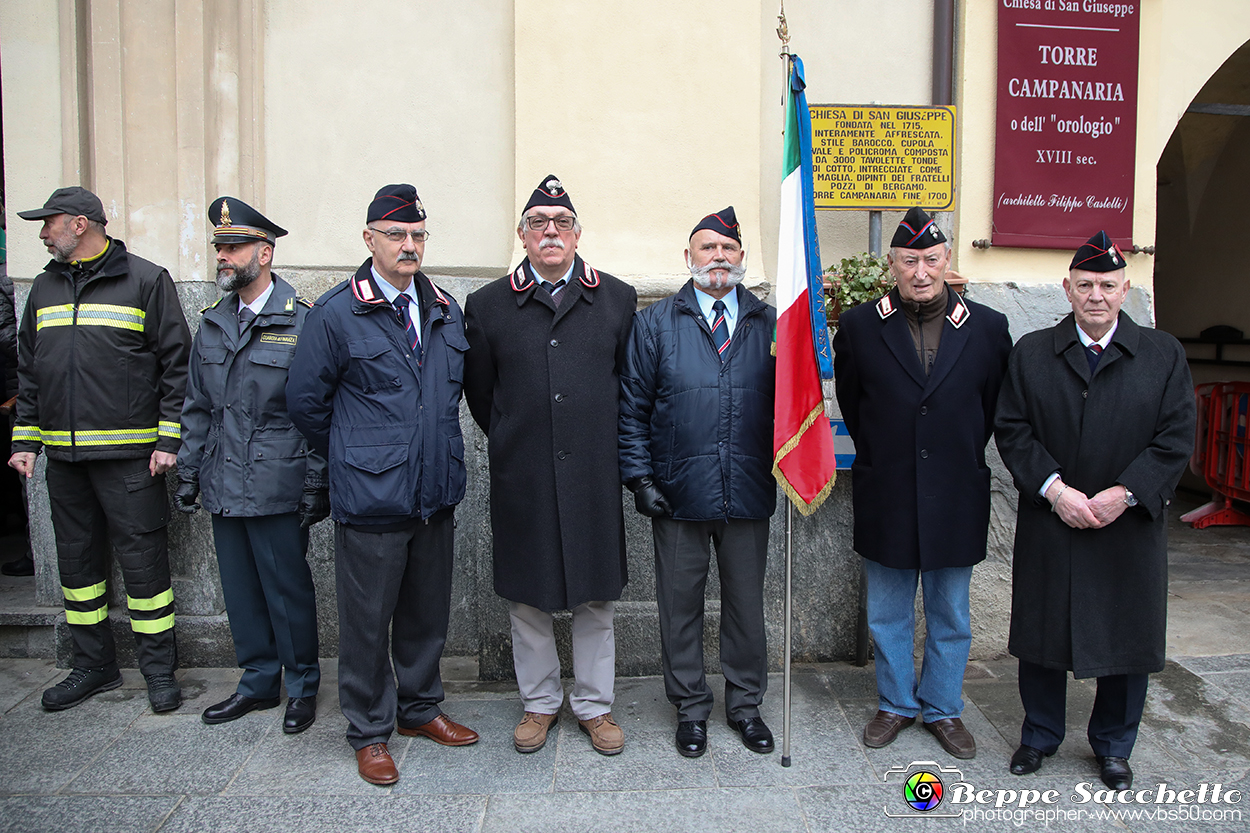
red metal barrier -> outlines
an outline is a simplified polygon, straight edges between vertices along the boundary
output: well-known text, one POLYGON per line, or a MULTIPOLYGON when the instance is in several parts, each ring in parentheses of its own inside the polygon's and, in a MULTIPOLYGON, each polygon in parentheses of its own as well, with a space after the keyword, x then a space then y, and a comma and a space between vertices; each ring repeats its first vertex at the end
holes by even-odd
POLYGON ((1202 475, 1213 491, 1212 501, 1182 516, 1181 520, 1199 529, 1214 525, 1233 525, 1250 526, 1250 516, 1234 505, 1233 501, 1250 502, 1250 462, 1247 458, 1247 436, 1250 425, 1250 383, 1238 382, 1203 383, 1195 387, 1198 412, 1198 423, 1194 454, 1191 460, 1191 470, 1202 475))

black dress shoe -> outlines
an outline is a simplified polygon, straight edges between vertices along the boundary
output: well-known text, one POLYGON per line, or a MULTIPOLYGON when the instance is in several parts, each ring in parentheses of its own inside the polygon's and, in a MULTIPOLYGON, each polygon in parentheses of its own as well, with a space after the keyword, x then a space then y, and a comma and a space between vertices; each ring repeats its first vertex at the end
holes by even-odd
POLYGON ((311 726, 316 718, 316 695, 288 699, 283 724, 283 732, 289 734, 299 733, 311 726))
POLYGON ((252 698, 236 692, 226 700, 208 707, 202 714, 202 721, 206 724, 212 725, 232 721, 241 717, 252 711, 272 708, 278 705, 279 697, 267 698, 252 698))
POLYGON ((753 717, 740 720, 728 719, 728 725, 740 735, 743 743, 749 750, 763 754, 772 753, 774 746, 773 735, 761 718, 757 717, 753 717))
POLYGON ((682 756, 693 758, 703 755, 706 749, 707 739, 706 720, 679 721, 675 737, 677 749, 682 756))
POLYGON ((1098 760, 1100 767, 1100 777, 1102 781, 1108 788, 1119 791, 1130 789, 1133 781, 1133 774, 1127 759, 1122 757, 1110 756, 1103 757, 1099 755, 1098 760))
POLYGON ((1053 752, 1046 752, 1030 746, 1022 744, 1011 757, 1009 769, 1013 775, 1025 775, 1035 772, 1040 769, 1044 758, 1053 755, 1053 752))

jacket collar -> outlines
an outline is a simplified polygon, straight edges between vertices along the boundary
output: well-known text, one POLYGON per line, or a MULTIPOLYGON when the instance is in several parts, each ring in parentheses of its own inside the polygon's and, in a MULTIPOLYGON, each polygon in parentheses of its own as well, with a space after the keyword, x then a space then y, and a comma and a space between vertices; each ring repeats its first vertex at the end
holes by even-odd
MULTIPOLYGON (((126 274, 128 269, 128 262, 126 258, 126 248, 123 241, 109 237, 107 249, 99 260, 94 270, 86 281, 90 282, 102 278, 108 278, 120 276, 126 274)), ((45 267, 46 272, 60 275, 72 281, 74 270, 71 264, 65 263, 52 259, 45 267)))
MULTIPOLYGON (((516 296, 517 305, 520 306, 533 295, 533 291, 538 285, 527 256, 509 276, 509 283, 516 296)), ((568 292, 579 284, 583 290, 593 290, 600 285, 601 279, 597 270, 585 263, 580 256, 575 254, 573 267, 569 282, 563 291, 568 292)), ((584 291, 581 293, 588 301, 593 303, 593 293, 584 291)))
POLYGON ((927 376, 916 354, 916 350, 906 318, 901 309, 901 299, 896 286, 875 305, 877 314, 882 321, 882 337, 895 359, 924 391, 926 396, 940 384, 953 368, 968 339, 968 331, 963 327, 973 314, 969 306, 951 287, 947 289, 947 309, 940 344, 933 368, 927 376))
MULTIPOLYGON (((353 312, 360 314, 366 313, 378 307, 392 307, 374 278, 372 270, 372 258, 366 260, 349 281, 353 297, 353 312)), ((427 317, 433 305, 442 305, 444 316, 450 308, 450 300, 423 272, 418 271, 414 278, 414 284, 418 294, 418 301, 424 316, 427 317)))
MULTIPOLYGON (((1077 336, 1074 313, 1070 313, 1053 328, 1053 348, 1056 355, 1063 355, 1072 369, 1083 379, 1088 381, 1091 377, 1084 347, 1077 336)), ((1096 367, 1095 373, 1100 373, 1105 368, 1126 354, 1132 356, 1138 351, 1141 335, 1139 325, 1122 309, 1118 315, 1116 331, 1096 367)))
MULTIPOLYGON (((689 279, 676 293, 674 303, 681 312, 692 314, 706 322, 697 298, 694 293, 696 292, 693 279, 689 279)), ((740 284, 734 288, 739 307, 737 321, 741 321, 749 316, 758 314, 767 308, 766 304, 740 284)))

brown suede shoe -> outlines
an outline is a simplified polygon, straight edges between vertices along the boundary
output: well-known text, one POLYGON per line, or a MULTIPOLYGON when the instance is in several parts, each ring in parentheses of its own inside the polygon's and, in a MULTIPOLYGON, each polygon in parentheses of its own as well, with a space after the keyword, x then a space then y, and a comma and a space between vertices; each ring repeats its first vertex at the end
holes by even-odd
POLYGON ((525 712, 521 721, 514 730, 514 746, 519 753, 529 753, 536 752, 543 748, 546 742, 550 728, 558 722, 558 714, 545 714, 530 712, 525 712))
POLYGON ((389 786, 395 784, 400 778, 393 759, 389 753, 385 743, 375 743, 356 751, 359 775, 366 781, 372 784, 383 786, 389 786))
POLYGON ((915 722, 915 717, 908 717, 895 713, 879 710, 864 728, 863 733, 863 742, 865 746, 872 748, 880 748, 888 745, 894 741, 898 733, 915 722))
POLYGON ((397 730, 399 734, 406 736, 420 736, 429 738, 442 745, 449 746, 465 746, 473 744, 479 740, 478 733, 449 719, 443 713, 425 724, 414 727, 407 727, 399 726, 397 730))
POLYGON ((925 728, 936 737, 943 748, 954 757, 960 759, 974 759, 976 754, 976 746, 974 738, 962 723, 961 718, 947 718, 924 724, 925 728))
POLYGON ((602 755, 610 756, 618 754, 623 750, 624 742, 623 731, 613 719, 610 712, 590 719, 578 721, 581 731, 590 737, 593 748, 602 755))

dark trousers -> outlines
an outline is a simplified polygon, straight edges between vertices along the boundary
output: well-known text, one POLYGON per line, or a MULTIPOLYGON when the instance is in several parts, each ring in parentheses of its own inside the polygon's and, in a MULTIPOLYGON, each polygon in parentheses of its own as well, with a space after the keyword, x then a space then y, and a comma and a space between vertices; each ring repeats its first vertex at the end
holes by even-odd
POLYGON ((348 722, 347 739, 355 750, 377 742, 387 742, 396 724, 411 728, 428 722, 442 714, 438 704, 445 698, 438 666, 446 639, 450 606, 454 521, 450 518, 426 523, 417 520, 401 531, 375 533, 337 523, 335 528, 336 578, 340 636, 339 687, 341 709, 348 722))
MULTIPOLYGON (((1087 736, 1094 755, 1102 757, 1111 756, 1127 758, 1131 755, 1144 709, 1148 680, 1148 674, 1128 674, 1098 677, 1095 702, 1088 725, 1087 736)), ((1047 668, 1020 659, 1019 666, 1019 690, 1025 714, 1020 743, 1051 753, 1059 747, 1065 736, 1067 671, 1047 668)))
POLYGON ((61 582, 66 601, 66 615, 74 647, 74 667, 116 668, 115 645, 107 617, 106 584, 109 572, 109 548, 111 544, 123 573, 132 630, 135 636, 139 669, 144 675, 171 674, 176 667, 174 612, 167 547, 168 502, 164 475, 150 476, 148 458, 72 463, 48 459, 46 474, 61 582))
POLYGON ((286 668, 285 681, 289 698, 316 696, 320 679, 315 591, 307 559, 308 531, 301 528, 298 512, 271 516, 234 518, 212 515, 213 529, 222 586, 238 663, 244 672, 238 686, 238 693, 263 700, 279 695, 281 669, 286 668))
POLYGON ((759 707, 767 687, 766 639, 763 606, 763 591, 769 523, 768 519, 695 522, 659 518, 653 519, 658 607, 665 686, 668 698, 677 708, 679 721, 706 720, 710 715, 714 698, 705 676, 703 647, 705 591, 710 563, 710 545, 715 544, 721 587, 720 661, 725 679, 725 707, 728 718, 738 720, 759 716, 759 707))

